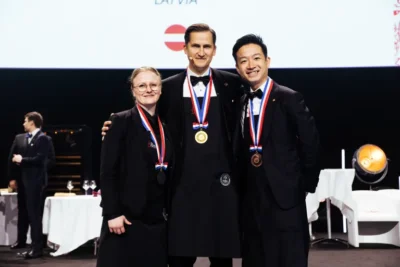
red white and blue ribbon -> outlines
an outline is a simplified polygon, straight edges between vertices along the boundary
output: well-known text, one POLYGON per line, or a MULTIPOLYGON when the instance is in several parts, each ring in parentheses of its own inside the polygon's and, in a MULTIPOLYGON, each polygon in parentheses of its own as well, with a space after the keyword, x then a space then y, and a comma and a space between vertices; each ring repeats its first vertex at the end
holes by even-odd
POLYGON ((140 105, 136 105, 143 125, 146 130, 150 132, 150 135, 151 139, 155 145, 156 146, 158 161, 155 165, 155 169, 158 170, 162 169, 166 170, 168 166, 168 162, 164 162, 166 145, 165 144, 165 135, 163 127, 160 119, 159 116, 157 117, 159 126, 161 141, 161 148, 157 141, 155 133, 144 112, 140 105))
POLYGON ((250 147, 250 151, 252 152, 257 151, 255 152, 260 152, 262 151, 262 147, 259 143, 259 142, 261 138, 263 126, 263 120, 264 122, 266 108, 270 94, 273 83, 272 79, 268 78, 264 88, 259 113, 259 118, 257 124, 257 128, 255 128, 254 118, 253 111, 253 100, 249 99, 249 119, 250 135, 253 143, 250 147))
POLYGON ((205 96, 202 104, 202 108, 201 109, 195 92, 191 84, 189 75, 187 73, 187 81, 191 97, 193 110, 197 120, 198 121, 193 123, 193 129, 197 130, 198 129, 203 129, 201 128, 207 129, 208 127, 208 123, 206 119, 208 112, 210 103, 212 88, 212 77, 211 68, 209 72, 210 79, 207 87, 206 88, 205 96))

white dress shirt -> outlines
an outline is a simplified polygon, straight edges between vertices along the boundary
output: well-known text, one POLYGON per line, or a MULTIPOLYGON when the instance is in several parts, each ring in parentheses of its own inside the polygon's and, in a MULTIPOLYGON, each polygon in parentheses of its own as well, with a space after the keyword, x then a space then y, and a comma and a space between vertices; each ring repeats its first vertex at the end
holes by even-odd
MULTIPOLYGON (((252 101, 253 107, 252 111, 254 116, 259 115, 260 111, 260 108, 262 99, 258 98, 259 97, 254 97, 252 101)), ((247 106, 247 110, 243 110, 241 118, 242 132, 242 136, 244 132, 243 130, 244 122, 245 117, 249 118, 249 113, 250 105, 249 103, 245 103, 245 106, 247 106)), ((264 94, 264 89, 268 90, 268 88, 265 88, 265 86, 267 82, 268 78, 261 86, 261 87, 256 90, 261 89, 263 92, 264 94)), ((254 90, 250 89, 253 91, 256 91, 254 90)), ((265 92, 266 94, 269 92, 265 92)), ((270 79, 271 81, 271 78, 270 79)))
MULTIPOLYGON (((193 88, 195 93, 197 97, 204 97, 205 93, 206 87, 202 82, 198 82, 193 88)), ((186 77, 184 82, 183 89, 183 96, 187 98, 191 98, 190 93, 187 79, 189 79, 186 77)), ((187 74, 190 78, 190 76, 195 76, 200 77, 208 75, 210 72, 210 68, 209 68, 201 75, 196 74, 188 68, 187 70, 187 74)), ((216 97, 216 93, 214 83, 212 86, 211 97, 216 97)))
POLYGON ((28 138, 28 143, 29 145, 35 135, 41 130, 38 128, 33 131, 29 133, 32 134, 32 137, 28 138))

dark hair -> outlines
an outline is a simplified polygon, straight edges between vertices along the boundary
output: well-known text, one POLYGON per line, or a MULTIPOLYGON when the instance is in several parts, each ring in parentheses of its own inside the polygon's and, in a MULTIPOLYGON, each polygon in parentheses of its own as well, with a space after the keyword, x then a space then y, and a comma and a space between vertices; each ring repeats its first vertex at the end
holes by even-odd
POLYGON ((232 51, 232 55, 234 58, 236 63, 237 61, 237 55, 236 55, 238 51, 242 46, 250 44, 255 44, 260 46, 262 50, 265 57, 267 57, 267 47, 264 43, 261 37, 257 35, 253 34, 248 34, 238 39, 233 47, 232 51))
POLYGON ((185 45, 187 45, 190 41, 190 37, 192 32, 209 32, 212 34, 213 42, 214 46, 216 43, 216 33, 209 25, 202 23, 196 23, 198 24, 193 24, 187 28, 184 35, 185 45))
POLYGON ((25 115, 25 119, 26 117, 28 121, 33 121, 34 124, 36 128, 41 128, 43 125, 43 118, 41 114, 37 112, 33 111, 34 112, 30 112, 25 115))

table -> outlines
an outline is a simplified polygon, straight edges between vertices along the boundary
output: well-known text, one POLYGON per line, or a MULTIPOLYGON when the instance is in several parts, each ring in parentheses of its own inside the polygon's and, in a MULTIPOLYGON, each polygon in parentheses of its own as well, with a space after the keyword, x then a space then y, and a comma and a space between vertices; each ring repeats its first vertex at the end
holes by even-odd
POLYGON ((43 233, 48 235, 48 241, 58 246, 58 250, 50 254, 53 256, 59 256, 68 253, 82 245, 88 241, 99 237, 102 223, 102 208, 100 207, 101 197, 99 196, 95 197, 88 195, 90 196, 73 196, 51 197, 46 198, 43 217, 43 233))
POLYGON ((17 232, 18 212, 17 197, 17 193, 1 193, 0 198, 0 245, 7 246, 11 245, 17 241, 17 232))
POLYGON ((330 240, 341 241, 338 239, 332 239, 331 232, 331 221, 330 206, 331 202, 342 211, 346 205, 350 207, 353 205, 352 198, 352 186, 355 174, 355 169, 325 169, 320 172, 319 181, 316 192, 312 194, 308 194, 306 199, 308 219, 310 223, 310 219, 317 219, 319 215, 316 215, 320 202, 326 201, 327 213, 328 238, 319 239, 312 242, 314 244, 330 240))

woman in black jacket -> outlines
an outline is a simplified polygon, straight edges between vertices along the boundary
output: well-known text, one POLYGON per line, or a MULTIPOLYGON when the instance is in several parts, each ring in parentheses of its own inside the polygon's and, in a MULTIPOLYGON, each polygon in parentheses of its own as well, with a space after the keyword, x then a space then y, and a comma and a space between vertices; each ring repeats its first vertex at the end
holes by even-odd
POLYGON ((101 170, 100 177, 102 197, 103 219, 104 217, 97 263, 97 267, 131 266, 140 267, 167 267, 166 227, 167 187, 172 157, 172 146, 168 134, 157 113, 156 105, 161 93, 161 77, 158 71, 150 67, 142 67, 133 71, 130 78, 131 88, 136 104, 132 109, 120 112, 114 115, 112 119, 112 124, 103 141, 101 156, 101 170))

